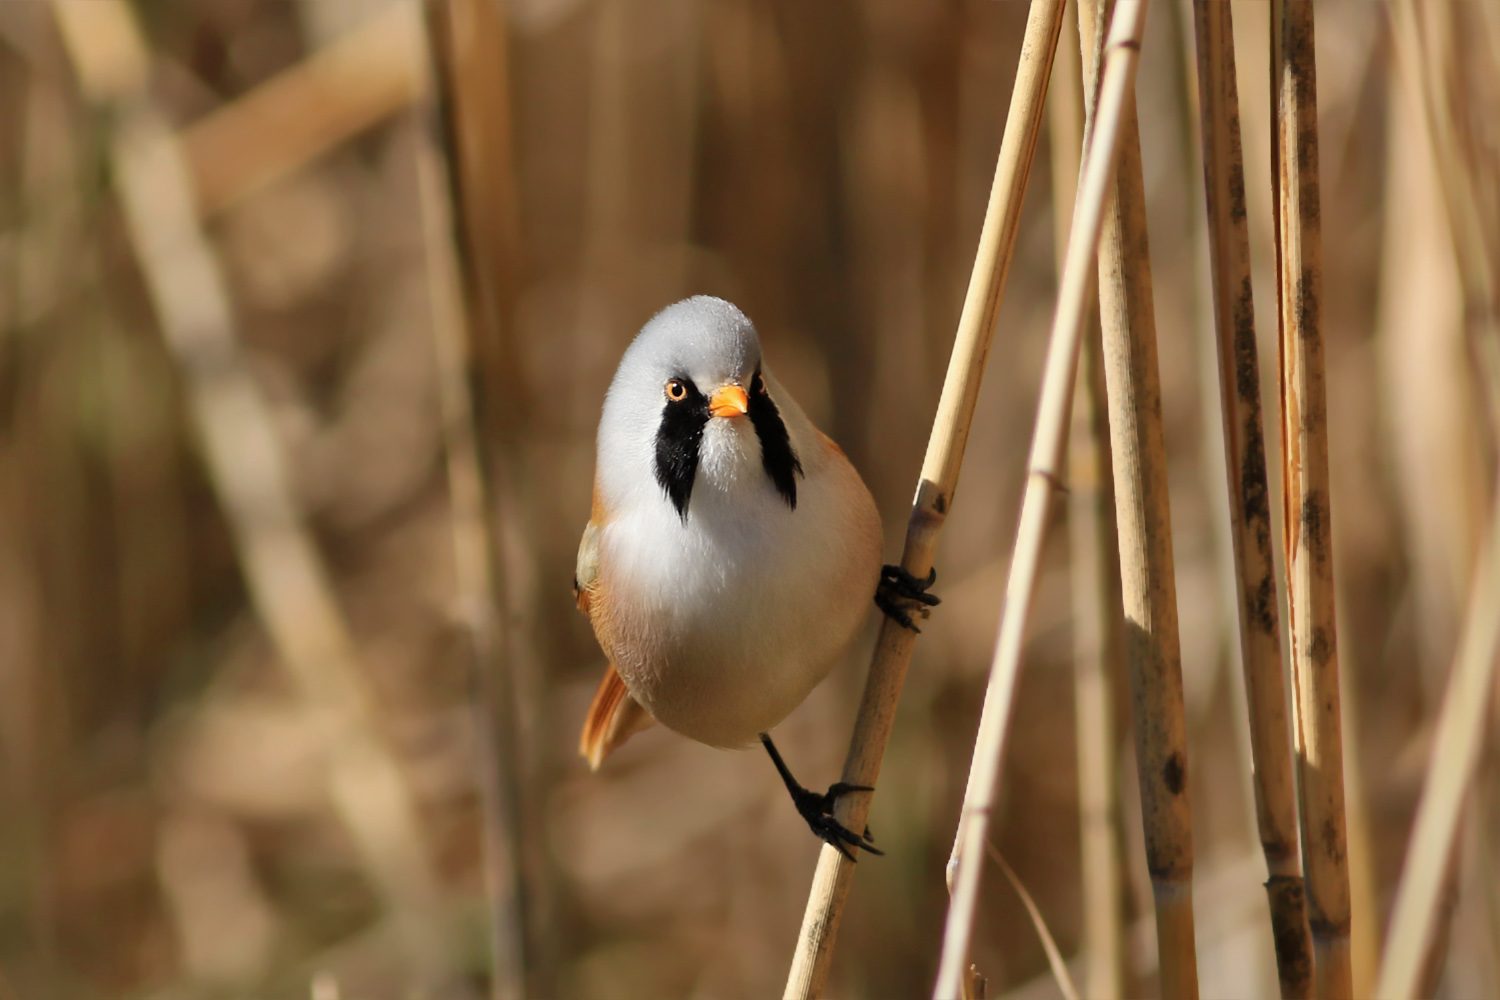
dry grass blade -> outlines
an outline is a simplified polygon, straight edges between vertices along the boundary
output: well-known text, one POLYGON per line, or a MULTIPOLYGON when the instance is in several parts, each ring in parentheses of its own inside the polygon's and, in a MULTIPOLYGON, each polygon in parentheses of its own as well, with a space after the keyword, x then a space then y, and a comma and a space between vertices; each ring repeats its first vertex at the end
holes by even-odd
POLYGON ((1065 1000, 1078 1000, 1079 995, 1063 957, 1034 900, 1014 871, 997 849, 991 844, 986 844, 990 856, 1001 869, 1021 900, 1042 943, 1053 975, 1065 1000))
POLYGON ((1228 474, 1240 644, 1249 713, 1257 823, 1268 870, 1268 891, 1282 996, 1308 997, 1312 984, 1312 953, 1306 918, 1281 652, 1253 299, 1230 5, 1200 0, 1194 4, 1215 323, 1218 339, 1219 379, 1228 474))
POLYGON ((1437 910, 1447 884, 1464 806, 1482 754, 1487 718, 1492 703, 1497 657, 1500 652, 1500 504, 1497 500, 1487 528, 1459 646, 1437 722, 1434 743, 1390 923, 1387 948, 1381 967, 1375 995, 1384 998, 1415 998, 1437 922, 1437 910))
POLYGON ((1309 923, 1314 943, 1317 995, 1337 1000, 1351 995, 1350 906, 1339 676, 1335 616, 1324 353, 1321 324, 1322 290, 1318 146, 1313 8, 1310 2, 1274 0, 1272 8, 1272 83, 1276 113, 1276 141, 1273 147, 1275 186, 1286 548, 1296 744, 1302 801, 1300 812, 1309 923))
POLYGON ((1047 354, 1015 549, 1012 558, 999 633, 950 869, 951 898, 935 990, 937 998, 958 996, 976 912, 984 848, 1019 671, 1027 617, 1032 602, 1053 491, 1060 478, 1080 346, 1085 323, 1091 280, 1090 265, 1103 223, 1105 199, 1115 163, 1125 107, 1133 88, 1146 7, 1142 0, 1122 0, 1111 24, 1101 76, 1099 114, 1089 140, 1047 354))
POLYGON ((198 223, 188 162, 162 114, 150 103, 145 90, 149 56, 129 7, 123 2, 59 0, 53 10, 88 100, 112 112, 109 157, 128 229, 167 344, 182 370, 209 475, 232 529, 250 596, 309 711, 318 714, 329 735, 328 788, 333 803, 393 915, 408 950, 416 979, 433 985, 447 975, 446 936, 436 918, 437 883, 410 791, 395 757, 377 734, 374 702, 359 670, 353 641, 332 592, 321 558, 294 500, 282 448, 265 398, 240 357, 225 282, 198 223))
MULTIPOLYGON (((1107 412, 1097 314, 1090 313, 1081 356, 1068 449, 1068 521, 1073 610, 1075 697, 1083 909, 1082 952, 1085 957, 1085 994, 1094 1000, 1117 1000, 1125 991, 1125 919, 1118 747, 1124 680, 1124 635, 1107 412)), ((1084 109, 1080 44, 1092 52, 1095 42, 1080 43, 1077 18, 1065 18, 1051 91, 1049 124, 1052 159, 1054 227, 1059 275, 1062 270, 1081 164, 1084 109)))
MULTIPOLYGON (((1043 119, 1046 91, 1064 9, 1063 0, 1033 0, 980 242, 911 515, 901 565, 914 576, 923 577, 929 571, 940 532, 951 504, 1016 238, 1024 192, 1043 119)), ((875 785, 914 643, 913 633, 887 618, 882 624, 841 780, 853 784, 875 785)), ((813 997, 822 992, 852 872, 852 864, 830 846, 821 851, 786 988, 787 998, 813 997)), ((849 829, 863 829, 869 806, 869 795, 842 796, 835 816, 849 829)))
POLYGON ((394 4, 363 26, 192 125, 182 136, 183 152, 193 176, 199 210, 206 216, 219 212, 257 190, 300 169, 310 161, 416 101, 425 89, 427 77, 419 49, 412 45, 418 12, 408 4, 394 4))

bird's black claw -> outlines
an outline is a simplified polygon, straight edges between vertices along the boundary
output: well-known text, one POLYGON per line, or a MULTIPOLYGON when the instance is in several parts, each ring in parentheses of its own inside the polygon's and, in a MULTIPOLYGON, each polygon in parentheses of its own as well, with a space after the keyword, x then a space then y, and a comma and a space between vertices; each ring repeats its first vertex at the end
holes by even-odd
POLYGON ((827 792, 820 795, 805 788, 794 778, 768 734, 762 733, 760 738, 791 796, 798 812, 808 824, 814 834, 837 850, 852 863, 856 860, 847 847, 854 846, 878 855, 884 854, 873 846, 873 839, 867 826, 862 836, 854 833, 834 818, 833 811, 839 797, 850 792, 873 792, 873 787, 840 782, 829 787, 827 792))
POLYGON ((839 796, 852 791, 874 791, 868 786, 858 786, 840 782, 832 786, 822 795, 800 787, 792 793, 795 806, 814 834, 837 850, 852 863, 857 861, 847 846, 854 846, 877 855, 884 855, 874 845, 867 826, 863 835, 857 834, 841 824, 833 817, 833 809, 839 796))
POLYGON ((928 615, 930 607, 941 603, 940 598, 928 592, 936 579, 936 570, 932 568, 925 579, 918 579, 898 565, 885 565, 883 569, 874 600, 883 613, 911 631, 921 633, 911 617, 911 611, 925 619, 928 615))

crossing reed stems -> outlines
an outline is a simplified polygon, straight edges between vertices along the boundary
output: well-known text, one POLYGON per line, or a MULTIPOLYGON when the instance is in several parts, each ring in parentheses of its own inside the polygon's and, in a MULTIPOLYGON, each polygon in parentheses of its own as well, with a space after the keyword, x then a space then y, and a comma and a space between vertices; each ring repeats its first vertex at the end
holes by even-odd
POLYGON ((1126 105, 1133 87, 1146 8, 1144 0, 1121 0, 1105 46, 1097 121, 1087 142, 1083 171, 1049 340, 1016 542, 1010 568, 999 632, 950 868, 951 897, 934 996, 945 999, 959 996, 973 927, 988 830, 1020 666, 1022 648, 1055 488, 1060 480, 1080 348, 1087 315, 1093 257, 1103 222, 1106 197, 1114 168, 1126 105))
MULTIPOLYGON (((1123 716, 1124 640, 1111 462, 1097 314, 1090 310, 1081 354, 1068 448, 1068 520, 1074 644, 1075 712, 1078 770, 1085 996, 1099 1000, 1118 1000, 1125 992, 1125 922, 1118 744, 1123 716)), ((1084 109, 1078 20, 1065 17, 1048 108, 1057 271, 1062 272, 1082 156, 1084 109)))
POLYGON ((227 282, 199 221, 189 162, 164 113, 152 102, 148 88, 149 53, 131 7, 122 0, 56 0, 52 10, 87 100, 110 114, 109 161, 130 240, 166 344, 181 372, 208 476, 229 524, 252 603, 271 638, 305 710, 315 716, 328 738, 327 793, 377 890, 386 903, 416 981, 425 989, 442 989, 451 976, 450 939, 438 916, 439 884, 411 787, 398 759, 381 734, 378 708, 321 554, 297 500, 271 407, 241 353, 227 282))
MULTIPOLYGON (((1023 197, 1043 119, 1046 92, 1064 9, 1063 0, 1032 0, 995 175, 972 274, 909 521, 901 566, 916 577, 924 577, 931 567, 937 541, 951 505, 1018 230, 1023 197)), ((875 786, 914 644, 915 634, 886 617, 881 627, 841 779, 850 784, 875 786)), ((819 996, 827 978, 838 928, 853 872, 853 863, 827 845, 821 851, 785 992, 787 999, 819 996)), ((870 795, 852 794, 840 797, 835 817, 849 829, 864 829, 870 795)))

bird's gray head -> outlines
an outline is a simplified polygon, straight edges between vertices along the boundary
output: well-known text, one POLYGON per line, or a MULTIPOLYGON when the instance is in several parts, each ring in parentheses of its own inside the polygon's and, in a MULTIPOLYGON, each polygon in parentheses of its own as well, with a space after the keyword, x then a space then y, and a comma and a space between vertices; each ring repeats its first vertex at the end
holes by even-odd
POLYGON ((685 521, 695 484, 726 492, 755 475, 764 475, 791 510, 796 506, 796 478, 803 473, 782 412, 789 400, 774 400, 754 325, 734 304, 711 296, 696 296, 666 307, 646 324, 625 353, 607 395, 599 433, 600 484, 612 500, 646 500, 645 493, 654 492, 656 502, 667 501, 685 521))

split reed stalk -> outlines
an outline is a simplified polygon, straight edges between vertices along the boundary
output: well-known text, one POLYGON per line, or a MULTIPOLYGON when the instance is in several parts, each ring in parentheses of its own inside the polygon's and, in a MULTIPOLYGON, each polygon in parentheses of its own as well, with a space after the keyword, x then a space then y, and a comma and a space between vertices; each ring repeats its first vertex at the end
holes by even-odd
POLYGON ((1280 638, 1254 309, 1230 5, 1214 0, 1197 0, 1193 6, 1196 29, 1204 178, 1207 203, 1222 422, 1228 476, 1241 658, 1249 713, 1257 825, 1269 875, 1266 882, 1282 997, 1310 997, 1313 969, 1300 856, 1280 638))
POLYGON ((1273 165, 1276 218, 1285 531, 1296 744, 1301 796, 1301 821, 1308 917, 1315 950, 1316 995, 1331 1000, 1342 1000, 1352 995, 1350 883, 1348 865, 1329 483, 1327 409, 1321 315, 1322 290, 1318 142, 1313 8, 1310 0, 1273 0, 1271 23, 1272 85, 1276 124, 1273 165))
POLYGON ((1427 773, 1392 913, 1386 947, 1375 994, 1382 998, 1408 998, 1418 996, 1419 981, 1428 958, 1432 937, 1438 929, 1437 911, 1448 882, 1465 804, 1484 750, 1485 727, 1493 704, 1497 657, 1500 653, 1500 493, 1500 489, 1486 530, 1457 653, 1439 713, 1427 773))
POLYGON ((1121 0, 1110 27, 1101 74, 1098 118, 1085 145, 1085 158, 1048 346, 1016 542, 1011 563, 998 637, 950 868, 951 897, 934 995, 942 1000, 959 996, 976 911, 988 830, 1020 666, 1026 623, 1034 594, 1053 493, 1059 484, 1092 276, 1090 264, 1102 229, 1106 197, 1122 134, 1122 119, 1133 88, 1146 9, 1145 0, 1121 0))
MULTIPOLYGON (((972 274, 909 521, 901 565, 910 574, 923 578, 931 567, 936 545, 952 501, 1016 239, 1024 194, 1043 118, 1046 92, 1064 9, 1063 0, 1032 0, 998 161, 972 274)), ((914 643, 915 634, 886 617, 882 622, 841 780, 853 784, 876 785, 914 643)), ((785 992, 786 998, 808 998, 821 994, 828 975, 835 940, 853 872, 853 864, 827 845, 821 851, 785 992)), ((871 796, 853 793, 839 798, 836 819, 850 829, 864 829, 871 796)))
MULTIPOLYGON (((1080 360, 1068 449, 1068 518, 1073 616, 1075 699, 1083 916, 1084 996, 1099 1000, 1118 1000, 1125 992, 1125 921, 1118 748, 1121 693, 1124 676, 1124 638, 1111 462, 1097 314, 1090 309, 1080 360)), ((1084 113, 1080 51, 1095 49, 1093 40, 1081 44, 1077 18, 1065 18, 1050 95, 1049 124, 1052 165, 1054 228, 1058 273, 1062 272, 1081 162, 1084 113)))
MULTIPOLYGON (((522 888, 520 878, 517 769, 511 706, 502 678, 500 608, 495 568, 491 507, 486 494, 471 386, 471 324, 465 302, 453 199, 462 194, 450 159, 441 159, 434 142, 417 143, 417 172, 432 318, 436 374, 446 462, 454 556, 454 617, 466 637, 471 710, 476 728, 475 766, 480 805, 480 837, 485 895, 489 910, 490 1000, 520 1000, 525 994, 522 888)), ((435 16, 426 39, 435 64, 452 36, 442 34, 451 24, 435 16)), ((439 115, 434 131, 445 152, 453 147, 439 115)))
POLYGON ((448 937, 440 920, 438 878, 429 857, 415 801, 398 760, 380 736, 376 704, 359 667, 355 646, 316 544, 295 501, 286 460, 268 403, 240 354, 227 286, 199 223, 188 161, 164 114, 151 102, 147 86, 150 56, 130 7, 121 0, 57 0, 53 8, 62 38, 88 100, 109 115, 108 157, 126 225, 163 336, 181 371, 209 477, 229 523, 250 596, 301 699, 327 737, 327 792, 388 911, 408 954, 414 978, 424 988, 441 988, 449 975, 448 937))
MULTIPOLYGON (((1187 780, 1187 751, 1165 456, 1140 146, 1133 90, 1126 93, 1119 112, 1119 154, 1106 205, 1098 250, 1099 301, 1110 428, 1128 670, 1147 860, 1155 900, 1161 991, 1164 997, 1197 997, 1196 951, 1192 913, 1192 836, 1187 780)), ((1080 17, 1102 24, 1104 3, 1086 0, 1080 4, 1080 17)), ((1091 115, 1091 129, 1101 119, 1091 115)))

